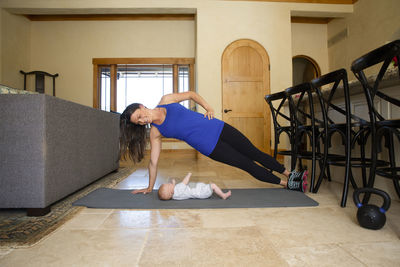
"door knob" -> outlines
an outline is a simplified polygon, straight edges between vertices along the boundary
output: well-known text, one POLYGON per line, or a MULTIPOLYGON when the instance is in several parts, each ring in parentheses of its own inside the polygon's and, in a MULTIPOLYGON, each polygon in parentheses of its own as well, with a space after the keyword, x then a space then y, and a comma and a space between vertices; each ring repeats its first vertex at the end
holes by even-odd
POLYGON ((229 109, 224 109, 224 113, 227 113, 233 110, 229 109))

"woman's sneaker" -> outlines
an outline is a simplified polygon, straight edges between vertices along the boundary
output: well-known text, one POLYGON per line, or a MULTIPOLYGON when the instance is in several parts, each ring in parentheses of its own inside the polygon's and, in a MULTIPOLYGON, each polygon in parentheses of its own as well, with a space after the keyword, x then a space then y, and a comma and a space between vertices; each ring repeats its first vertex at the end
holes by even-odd
POLYGON ((290 181, 307 181, 307 179, 308 171, 306 170, 298 172, 298 171, 293 170, 290 174, 288 179, 288 183, 290 181))
POLYGON ((287 187, 288 189, 298 191, 305 192, 307 188, 307 179, 308 171, 306 170, 299 172, 293 170, 289 176, 288 182, 287 183, 287 187))
POLYGON ((287 185, 287 189, 296 191, 305 192, 307 188, 307 182, 305 181, 288 181, 287 185))

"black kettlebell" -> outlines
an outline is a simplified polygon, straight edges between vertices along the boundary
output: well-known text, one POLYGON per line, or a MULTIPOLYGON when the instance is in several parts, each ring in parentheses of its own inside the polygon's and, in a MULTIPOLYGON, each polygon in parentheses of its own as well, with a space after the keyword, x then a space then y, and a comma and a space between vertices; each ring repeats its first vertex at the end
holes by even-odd
POLYGON ((380 229, 385 225, 386 219, 385 212, 389 209, 391 202, 389 195, 384 191, 374 188, 361 188, 355 190, 353 194, 353 199, 355 204, 358 208, 357 214, 357 218, 360 225, 365 228, 376 230, 380 229), (374 205, 370 204, 361 204, 359 197, 361 193, 369 193, 376 194, 382 197, 384 201, 383 205, 380 208, 374 205))

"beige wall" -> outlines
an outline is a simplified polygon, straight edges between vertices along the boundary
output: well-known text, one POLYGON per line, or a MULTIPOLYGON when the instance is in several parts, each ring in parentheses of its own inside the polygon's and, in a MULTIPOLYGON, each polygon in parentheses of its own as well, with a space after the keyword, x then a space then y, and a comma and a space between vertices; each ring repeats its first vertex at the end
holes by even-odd
POLYGON ((329 61, 329 66, 330 70, 342 68, 346 68, 350 75, 350 80, 355 79, 354 75, 351 73, 350 68, 352 61, 370 51, 386 43, 395 39, 400 39, 400 17, 399 13, 400 7, 400 0, 386 0, 382 1, 370 0, 359 0, 354 5, 354 13, 349 15, 342 19, 335 19, 328 24, 328 40, 335 41, 328 47, 329 61), (347 30, 348 37, 340 38, 340 33, 347 30))
POLYGON ((56 22, 31 22, 31 56, 31 69, 38 69, 53 73, 59 73, 60 76, 56 79, 57 96, 68 100, 86 105, 92 106, 93 74, 92 58, 107 57, 115 58, 120 57, 195 57, 194 44, 195 40, 194 31, 194 21, 70 21, 56 22))
MULTIPOLYGON (((91 12, 116 10, 120 12, 143 12, 142 7, 148 12, 172 12, 179 8, 183 13, 194 9, 197 13, 197 22, 136 21, 114 22, 107 21, 85 22, 27 22, 26 31, 31 31, 27 60, 31 69, 38 69, 61 74, 57 81, 57 96, 87 105, 92 105, 92 80, 91 57, 131 57, 138 56, 142 57, 159 56, 169 57, 178 56, 196 56, 197 89, 215 107, 217 117, 221 117, 221 56, 225 48, 233 41, 243 38, 253 39, 263 45, 269 55, 271 66, 271 91, 276 92, 291 85, 291 62, 292 52, 290 15, 294 12, 352 12, 352 7, 348 5, 295 4, 287 3, 248 1, 191 0, 166 0, 132 1, 116 0, 111 2, 106 0, 92 1, 61 0, 57 1, 44 0, 42 1, 16 0, 11 1, 3 0, 0 5, 11 12, 22 13, 24 9, 35 8, 36 12, 49 12, 50 8, 57 8, 63 10, 73 10, 91 8, 86 10, 91 12), (181 40, 189 40, 182 44, 181 40)), ((7 47, 2 54, 7 54, 13 47, 7 47)), ((17 78, 6 78, 3 74, 2 80, 12 80, 17 78)), ((10 59, 2 64, 3 68, 12 60, 10 59)))
POLYGON ((321 75, 329 72, 328 56, 327 39, 327 24, 313 24, 295 23, 291 23, 292 43, 292 57, 300 55, 304 55, 310 57, 316 61, 319 66, 321 70, 321 75))
POLYGON ((21 70, 28 71, 30 60, 30 33, 29 22, 26 18, 8 13, 2 10, 1 11, 1 33, 0 58, 1 62, 0 73, 0 83, 13 87, 19 88, 23 88, 23 76, 19 71, 21 70))

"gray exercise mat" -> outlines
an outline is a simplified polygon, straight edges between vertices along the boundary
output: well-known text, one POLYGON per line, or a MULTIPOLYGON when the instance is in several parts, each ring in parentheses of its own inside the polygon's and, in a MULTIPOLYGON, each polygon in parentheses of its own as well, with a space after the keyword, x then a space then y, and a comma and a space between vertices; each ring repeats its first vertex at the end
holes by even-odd
POLYGON ((202 209, 225 208, 251 208, 274 207, 293 207, 318 206, 318 203, 303 193, 284 189, 276 188, 237 189, 232 189, 232 196, 225 200, 221 199, 215 195, 207 199, 170 200, 164 201, 158 199, 157 190, 153 190, 152 194, 132 194, 131 190, 127 190, 104 188, 99 188, 73 203, 74 206, 85 206, 89 208, 120 209, 202 209))

